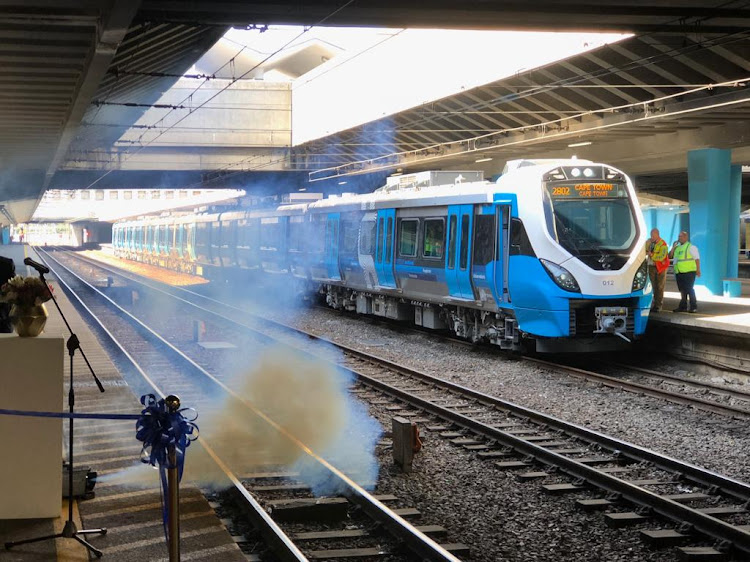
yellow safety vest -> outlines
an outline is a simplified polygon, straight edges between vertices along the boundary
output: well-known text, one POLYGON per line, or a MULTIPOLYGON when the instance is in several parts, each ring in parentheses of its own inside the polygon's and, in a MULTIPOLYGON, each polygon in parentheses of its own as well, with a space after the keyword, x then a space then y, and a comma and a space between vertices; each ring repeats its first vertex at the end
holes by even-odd
POLYGON ((691 244, 688 242, 678 246, 675 250, 673 255, 674 257, 674 269, 675 273, 685 273, 698 271, 695 259, 692 258, 689 253, 689 248, 691 244))

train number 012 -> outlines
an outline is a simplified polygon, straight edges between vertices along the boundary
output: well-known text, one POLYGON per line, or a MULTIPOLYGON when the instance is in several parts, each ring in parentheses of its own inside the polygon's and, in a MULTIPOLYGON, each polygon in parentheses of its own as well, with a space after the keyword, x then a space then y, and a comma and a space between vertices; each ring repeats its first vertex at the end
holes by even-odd
POLYGON ((615 283, 614 280, 603 280, 602 283, 603 286, 614 286, 615 283))

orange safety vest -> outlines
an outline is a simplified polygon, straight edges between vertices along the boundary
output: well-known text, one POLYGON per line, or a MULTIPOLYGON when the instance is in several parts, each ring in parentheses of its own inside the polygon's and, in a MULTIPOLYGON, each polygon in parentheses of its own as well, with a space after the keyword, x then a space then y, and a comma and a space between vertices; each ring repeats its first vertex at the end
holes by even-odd
POLYGON ((668 269, 670 262, 668 248, 666 243, 663 239, 659 239, 652 247, 652 253, 658 253, 657 248, 663 247, 665 255, 664 259, 660 261, 653 260, 657 270, 657 273, 660 274, 668 269))

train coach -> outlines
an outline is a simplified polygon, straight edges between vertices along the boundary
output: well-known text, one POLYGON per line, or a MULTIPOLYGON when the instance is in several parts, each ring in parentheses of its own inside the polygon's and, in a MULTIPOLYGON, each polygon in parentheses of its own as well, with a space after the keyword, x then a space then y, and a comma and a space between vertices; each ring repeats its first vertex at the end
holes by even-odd
POLYGON ((116 255, 215 279, 246 279, 251 276, 291 281, 301 290, 323 295, 331 307, 406 321, 431 329, 447 329, 464 338, 496 344, 505 349, 535 349, 540 352, 599 351, 620 348, 644 334, 652 299, 645 258, 645 226, 631 180, 622 172, 607 165, 579 160, 511 161, 497 182, 483 181, 480 172, 424 172, 388 178, 387 185, 370 194, 333 196, 310 203, 212 214, 153 218, 117 223, 112 232, 116 255))

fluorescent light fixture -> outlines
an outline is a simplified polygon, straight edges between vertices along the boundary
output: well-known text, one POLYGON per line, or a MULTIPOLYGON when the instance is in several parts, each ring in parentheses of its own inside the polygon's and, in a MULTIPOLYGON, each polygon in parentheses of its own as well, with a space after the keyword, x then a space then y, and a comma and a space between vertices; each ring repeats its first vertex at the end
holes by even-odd
POLYGON ((344 185, 348 183, 345 181, 341 181, 337 183, 339 184, 337 185, 344 185))
POLYGON ((590 145, 593 143, 590 141, 582 141, 584 142, 573 143, 568 145, 569 148, 578 147, 590 145))
POLYGON ((493 159, 490 157, 485 157, 483 158, 482 158, 475 160, 475 163, 478 163, 490 161, 493 159))
POLYGON ((303 192, 307 190, 307 188, 303 187, 304 188, 299 188, 299 190, 297 191, 303 192))

